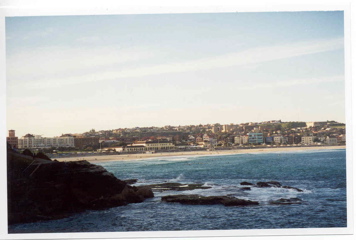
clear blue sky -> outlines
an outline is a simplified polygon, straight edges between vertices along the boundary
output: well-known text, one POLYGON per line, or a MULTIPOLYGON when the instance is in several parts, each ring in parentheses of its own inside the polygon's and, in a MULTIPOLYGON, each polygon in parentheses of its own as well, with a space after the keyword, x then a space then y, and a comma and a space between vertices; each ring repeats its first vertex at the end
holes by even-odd
POLYGON ((40 134, 47 137, 60 135, 64 133, 79 133, 93 129, 100 130, 124 127, 178 125, 214 123, 226 124, 281 119, 285 121, 312 121, 333 120, 345 122, 343 12, 339 11, 323 12, 220 13, 202 14, 167 14, 39 17, 6 17, 7 111, 7 128, 16 130, 19 137, 27 133, 40 134))

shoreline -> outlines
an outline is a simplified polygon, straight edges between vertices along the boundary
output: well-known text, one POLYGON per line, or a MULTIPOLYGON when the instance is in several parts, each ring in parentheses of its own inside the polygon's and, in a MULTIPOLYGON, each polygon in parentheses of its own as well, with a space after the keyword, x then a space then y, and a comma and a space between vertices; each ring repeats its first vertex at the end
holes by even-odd
POLYGON ((92 156, 74 157, 58 158, 58 162, 77 161, 86 160, 91 163, 102 162, 118 161, 133 160, 139 160, 151 158, 169 157, 188 156, 219 155, 232 155, 237 154, 260 153, 287 152, 299 151, 312 150, 323 150, 342 149, 346 149, 346 146, 317 146, 313 147, 288 147, 284 148, 282 147, 276 148, 238 149, 231 150, 205 151, 198 151, 176 152, 168 152, 145 154, 147 153, 131 154, 109 155, 92 156))

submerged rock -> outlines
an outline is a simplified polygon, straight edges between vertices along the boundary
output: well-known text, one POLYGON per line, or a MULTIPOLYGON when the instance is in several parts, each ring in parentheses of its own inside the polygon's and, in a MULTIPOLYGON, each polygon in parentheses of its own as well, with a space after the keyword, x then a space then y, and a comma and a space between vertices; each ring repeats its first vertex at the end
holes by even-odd
POLYGON ((269 188, 273 187, 280 188, 291 189, 295 190, 299 192, 303 192, 303 190, 295 187, 286 186, 282 186, 282 184, 276 181, 271 181, 267 182, 257 182, 257 184, 255 186, 259 188, 269 188))
POLYGON ((242 182, 241 181, 240 185, 255 185, 253 183, 245 182, 246 181, 242 182))
POLYGON ((224 196, 212 196, 190 195, 169 195, 161 198, 162 201, 169 202, 177 202, 182 204, 199 205, 205 205, 222 204, 225 206, 243 206, 254 205, 258 205, 259 203, 255 201, 240 199, 232 197, 224 196))
POLYGON ((173 183, 163 183, 159 184, 146 185, 144 186, 150 187, 153 191, 157 191, 160 192, 172 190, 177 191, 182 191, 200 189, 208 189, 212 187, 208 186, 204 186, 204 184, 191 184, 173 183))
POLYGON ((271 204, 276 205, 284 205, 297 204, 301 204, 302 202, 302 200, 298 198, 289 198, 291 199, 280 198, 280 199, 268 202, 271 204))
POLYGON ((256 186, 260 188, 268 187, 272 187, 272 186, 265 182, 257 182, 256 186))

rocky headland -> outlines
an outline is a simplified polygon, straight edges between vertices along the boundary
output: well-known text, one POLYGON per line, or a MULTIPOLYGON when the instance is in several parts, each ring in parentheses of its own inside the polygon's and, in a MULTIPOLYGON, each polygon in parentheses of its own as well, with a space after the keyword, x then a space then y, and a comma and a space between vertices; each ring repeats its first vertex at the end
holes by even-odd
POLYGON ((102 167, 97 165, 92 164, 86 161, 64 162, 53 161, 42 155, 36 156, 27 151, 23 154, 8 148, 7 154, 8 172, 8 224, 31 222, 62 218, 89 209, 102 209, 125 205, 132 203, 138 203, 154 196, 152 190, 148 187, 144 186, 140 187, 131 186, 126 182, 119 179, 102 167))

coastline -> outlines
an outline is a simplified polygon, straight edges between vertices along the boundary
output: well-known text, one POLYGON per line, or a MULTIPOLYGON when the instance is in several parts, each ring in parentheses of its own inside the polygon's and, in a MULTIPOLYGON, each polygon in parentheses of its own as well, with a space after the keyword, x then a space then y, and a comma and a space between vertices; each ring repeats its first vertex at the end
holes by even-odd
POLYGON ((150 158, 166 157, 189 156, 215 155, 232 155, 237 154, 260 153, 287 152, 299 151, 314 150, 325 150, 340 149, 344 149, 347 147, 345 146, 324 146, 302 147, 290 147, 282 148, 284 147, 273 148, 239 149, 229 150, 207 151, 198 151, 176 152, 168 152, 145 154, 146 153, 136 154, 130 154, 110 155, 88 156, 60 158, 56 159, 61 162, 72 161, 77 161, 86 160, 92 163, 101 162, 117 161, 132 160, 138 160, 150 158))

